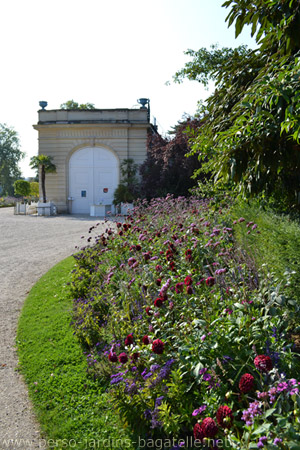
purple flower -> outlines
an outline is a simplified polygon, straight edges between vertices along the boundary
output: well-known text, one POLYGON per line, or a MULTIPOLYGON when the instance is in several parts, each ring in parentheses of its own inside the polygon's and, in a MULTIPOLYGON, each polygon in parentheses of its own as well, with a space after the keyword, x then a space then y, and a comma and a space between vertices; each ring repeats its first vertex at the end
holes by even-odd
POLYGON ((194 410, 192 414, 192 416, 196 416, 200 414, 205 411, 207 407, 206 405, 203 405, 201 406, 197 409, 194 410))
POLYGON ((259 438, 259 441, 257 445, 258 448, 263 448, 265 444, 266 442, 267 444, 267 437, 265 436, 263 436, 259 438))
POLYGON ((217 269, 215 272, 216 275, 220 275, 221 274, 226 273, 227 269, 225 268, 221 269, 217 269))
POLYGON ((273 444, 277 446, 278 444, 282 442, 282 439, 280 438, 275 438, 273 444))
POLYGON ((211 375, 207 373, 206 372, 203 376, 203 381, 210 381, 211 379, 211 375))
POLYGON ((287 382, 282 382, 278 384, 277 387, 277 392, 280 392, 288 390, 289 387, 287 382))
POLYGON ((155 407, 160 406, 162 402, 162 401, 164 398, 164 396, 162 396, 158 397, 155 401, 155 407))
POLYGON ((248 426, 253 424, 253 418, 257 416, 262 414, 260 402, 256 401, 255 401, 251 403, 250 404, 248 409, 243 411, 242 420, 244 420, 248 426))

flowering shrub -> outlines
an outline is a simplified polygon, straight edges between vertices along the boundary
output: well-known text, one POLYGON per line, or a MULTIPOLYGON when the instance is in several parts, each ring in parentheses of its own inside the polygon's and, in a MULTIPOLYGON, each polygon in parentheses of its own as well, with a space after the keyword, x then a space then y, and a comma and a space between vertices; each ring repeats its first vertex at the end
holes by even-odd
POLYGON ((76 255, 77 267, 72 275, 71 292, 74 299, 73 326, 88 355, 88 369, 92 375, 108 379, 111 400, 126 423, 142 436, 179 439, 192 438, 195 446, 199 440, 207 448, 216 448, 216 439, 224 443, 222 448, 247 449, 262 446, 268 448, 289 448, 300 436, 298 412, 300 406, 298 381, 294 378, 299 371, 299 363, 289 338, 289 324, 300 314, 296 302, 281 302, 282 293, 267 280, 261 279, 253 261, 234 242, 234 227, 247 227, 251 233, 257 233, 257 227, 241 218, 233 224, 227 210, 220 210, 217 215, 211 211, 206 202, 195 199, 173 198, 169 196, 165 199, 156 199, 148 206, 141 203, 126 223, 117 223, 116 233, 110 228, 76 255))

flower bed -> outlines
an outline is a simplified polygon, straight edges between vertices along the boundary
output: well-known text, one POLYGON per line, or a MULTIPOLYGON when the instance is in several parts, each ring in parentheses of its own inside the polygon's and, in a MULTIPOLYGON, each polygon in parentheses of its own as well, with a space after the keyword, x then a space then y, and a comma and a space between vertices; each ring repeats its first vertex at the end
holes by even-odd
POLYGON ((232 223, 226 210, 213 213, 206 202, 195 199, 173 198, 169 196, 165 199, 156 199, 149 207, 140 204, 125 223, 117 223, 117 232, 109 228, 93 242, 91 237, 87 238, 89 245, 76 255, 77 267, 72 276, 71 291, 74 301, 73 324, 75 333, 85 348, 90 374, 107 379, 110 397, 126 426, 131 426, 149 448, 155 448, 154 441, 160 439, 164 448, 234 448, 238 449, 259 448, 293 448, 300 436, 298 412, 300 406, 298 381, 294 378, 299 371, 299 363, 289 338, 291 326, 296 323, 299 312, 296 302, 283 296, 282 289, 261 278, 259 269, 243 250, 234 245, 234 227, 246 227, 248 233, 260 233, 257 225, 242 218, 232 223))

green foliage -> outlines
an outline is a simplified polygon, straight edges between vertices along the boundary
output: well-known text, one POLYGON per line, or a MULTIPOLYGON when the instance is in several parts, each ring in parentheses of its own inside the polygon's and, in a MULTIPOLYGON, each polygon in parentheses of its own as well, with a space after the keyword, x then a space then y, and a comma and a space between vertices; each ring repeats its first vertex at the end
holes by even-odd
POLYGON ((39 197, 39 183, 34 181, 31 181, 30 184, 30 195, 33 197, 38 199, 39 197))
POLYGON ((43 167, 45 172, 48 173, 52 173, 56 172, 56 167, 52 162, 53 157, 42 154, 38 155, 31 158, 30 163, 31 168, 35 170, 39 170, 40 167, 43 167))
POLYGON ((18 352, 20 363, 19 369, 24 376, 29 388, 30 395, 45 439, 54 443, 48 447, 59 450, 75 448, 81 450, 89 448, 106 448, 112 447, 118 450, 128 449, 133 450, 132 437, 123 431, 116 415, 112 408, 109 397, 105 392, 106 386, 99 380, 93 380, 86 372, 86 359, 82 352, 79 344, 74 337, 70 323, 70 312, 71 304, 68 295, 67 281, 74 264, 70 257, 53 268, 34 286, 26 300, 19 322, 17 340, 18 352))
POLYGON ((268 196, 275 196, 292 207, 299 207, 300 133, 300 78, 300 47, 298 34, 294 33, 299 24, 300 18, 299 3, 293 0, 287 1, 257 0, 251 3, 240 0, 231 0, 224 3, 226 7, 232 6, 227 18, 229 25, 235 24, 237 36, 245 25, 252 24, 252 33, 256 35, 259 48, 252 51, 243 46, 233 50, 226 48, 219 50, 214 46, 211 51, 201 49, 197 52, 191 50, 187 52, 194 59, 175 75, 175 81, 180 81, 185 77, 207 84, 209 79, 215 80, 216 90, 201 107, 199 113, 203 118, 204 124, 193 142, 190 155, 198 155, 203 164, 198 174, 202 171, 212 173, 214 182, 224 184, 235 183, 243 196, 255 196, 263 191, 268 196))
POLYGON ((80 104, 74 101, 74 100, 70 100, 60 105, 61 110, 62 109, 69 110, 91 110, 95 109, 95 108, 94 104, 88 103, 84 104, 80 104))
POLYGON ((37 170, 41 169, 41 182, 43 198, 43 202, 46 203, 47 199, 46 197, 45 180, 45 174, 48 173, 55 173, 56 171, 56 167, 54 163, 53 165, 52 159, 54 159, 50 156, 42 154, 35 156, 32 157, 30 161, 30 165, 33 169, 37 170))
POLYGON ((234 49, 225 47, 219 49, 217 45, 211 45, 211 49, 209 52, 206 48, 202 48, 197 51, 190 49, 183 53, 192 58, 192 61, 187 62, 184 68, 177 72, 176 73, 173 78, 176 83, 180 83, 186 78, 192 81, 197 81, 201 83, 205 86, 208 86, 210 80, 218 82, 224 76, 225 71, 227 76, 234 76, 231 71, 233 65, 241 67, 247 57, 248 57, 252 54, 252 50, 248 50, 246 46, 240 46, 234 49))
POLYGON ((244 202, 240 202, 234 205, 231 213, 233 218, 236 219, 243 216, 248 222, 255 216, 255 222, 262 233, 255 236, 246 232, 245 229, 240 228, 236 230, 235 236, 239 245, 244 249, 255 259, 257 265, 264 271, 266 276, 270 276, 270 274, 281 283, 288 296, 297 298, 300 302, 300 270, 299 266, 300 256, 300 232, 299 221, 293 220, 289 217, 285 215, 275 213, 269 209, 262 208, 258 202, 253 201, 249 204, 244 202))
POLYGON ((256 0, 249 2, 242 0, 226 0, 222 6, 227 8, 232 7, 226 19, 228 26, 235 24, 236 37, 240 35, 245 25, 251 26, 251 35, 255 37, 257 42, 260 46, 261 51, 265 51, 274 53, 285 54, 291 54, 300 49, 300 39, 299 35, 300 19, 300 8, 298 0, 256 0))
POLYGON ((20 195, 24 197, 25 197, 29 196, 31 191, 31 187, 29 182, 25 180, 16 180, 14 183, 14 192, 16 195, 20 195))
POLYGON ((2 195, 13 195, 14 191, 13 182, 20 178, 21 174, 18 165, 19 161, 24 158, 24 153, 20 151, 20 146, 17 132, 12 128, 8 127, 4 124, 0 124, 0 186, 2 189, 1 191, 2 195))
POLYGON ((121 203, 131 203, 138 197, 139 185, 137 175, 138 166, 131 157, 125 160, 121 163, 120 170, 122 178, 117 188, 114 193, 114 199, 113 204, 118 205, 121 203))

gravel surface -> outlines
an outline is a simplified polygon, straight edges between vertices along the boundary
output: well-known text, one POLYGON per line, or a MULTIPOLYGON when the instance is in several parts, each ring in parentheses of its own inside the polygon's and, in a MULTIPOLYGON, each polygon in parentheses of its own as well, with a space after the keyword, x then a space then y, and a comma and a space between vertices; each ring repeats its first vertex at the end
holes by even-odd
MULTIPOLYGON (((25 383, 16 370, 18 362, 15 346, 16 333, 18 318, 24 301, 31 287, 55 264, 75 252, 75 246, 82 246, 87 241, 80 239, 82 235, 87 236, 89 227, 101 221, 97 218, 85 216, 66 216, 44 217, 17 215, 13 215, 13 208, 0 208, 0 278, 1 282, 0 299, 0 439, 0 450, 13 449, 27 450, 47 447, 45 440, 41 438, 38 424, 35 419, 25 383)), ((105 226, 102 220, 102 225, 97 228, 97 233, 105 226)))

